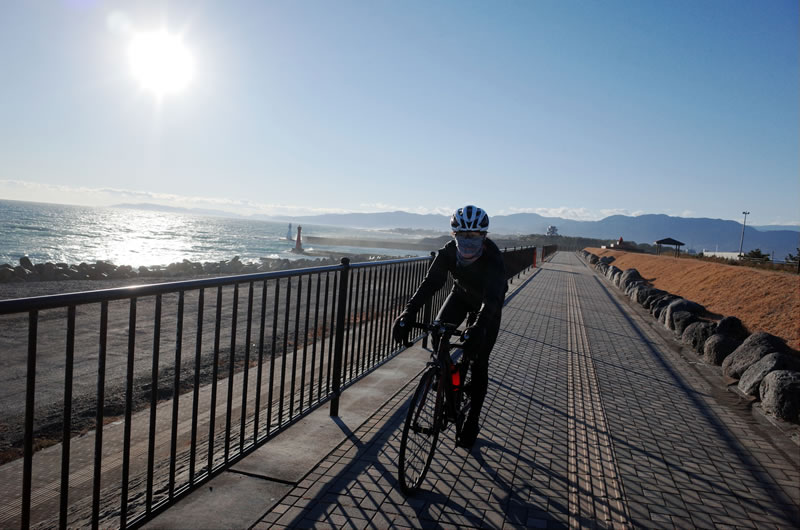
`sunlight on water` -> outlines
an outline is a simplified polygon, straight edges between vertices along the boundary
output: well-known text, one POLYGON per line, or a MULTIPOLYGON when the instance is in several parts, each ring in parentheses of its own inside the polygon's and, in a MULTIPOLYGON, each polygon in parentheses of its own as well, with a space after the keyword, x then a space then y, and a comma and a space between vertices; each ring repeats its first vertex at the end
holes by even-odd
MULTIPOLYGON (((179 262, 187 257, 187 250, 196 246, 187 234, 191 234, 192 230, 184 218, 179 217, 169 218, 164 216, 152 215, 135 215, 130 216, 124 230, 108 238, 108 251, 109 260, 116 264, 148 263, 153 264, 161 264, 179 262)), ((146 214, 151 212, 140 212, 146 214)))
MULTIPOLYGON (((21 256, 27 255, 36 263, 49 262, 74 264, 104 260, 119 265, 142 266, 165 265, 186 260, 197 262, 227 261, 238 255, 244 262, 257 262, 263 257, 295 260, 305 256, 290 252, 295 243, 285 240, 287 223, 231 218, 210 217, 120 208, 97 208, 0 200, 0 263, 18 264, 21 256)), ((304 225, 302 234, 326 237, 363 237, 370 232, 344 228, 304 225)), ((410 254, 427 255, 427 253, 356 247, 327 247, 315 245, 316 249, 358 254, 406 255, 410 254)))

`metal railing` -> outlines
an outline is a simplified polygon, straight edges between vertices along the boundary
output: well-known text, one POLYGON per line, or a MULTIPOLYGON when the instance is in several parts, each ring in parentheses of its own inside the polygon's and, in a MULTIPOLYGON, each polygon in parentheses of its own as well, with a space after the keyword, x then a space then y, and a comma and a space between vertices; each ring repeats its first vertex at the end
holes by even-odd
MULTIPOLYGON (((0 301, 0 349, 7 366, 19 366, 7 379, 6 394, 25 395, 24 401, 5 398, 3 424, 24 421, 23 457, 0 466, 0 490, 4 499, 0 508, 0 526, 137 526, 257 448, 298 419, 329 400, 332 415, 337 415, 341 391, 400 351, 391 340, 391 324, 424 277, 432 257, 352 264, 345 257, 341 265, 277 272, 175 282, 32 298, 0 301)), ((531 266, 536 249, 529 247, 504 251, 507 278, 511 278, 531 266)), ((431 320, 452 287, 452 278, 425 307, 423 318, 431 320)))
POLYGON ((558 245, 546 245, 542 247, 542 261, 546 260, 549 256, 553 255, 558 249, 558 245))

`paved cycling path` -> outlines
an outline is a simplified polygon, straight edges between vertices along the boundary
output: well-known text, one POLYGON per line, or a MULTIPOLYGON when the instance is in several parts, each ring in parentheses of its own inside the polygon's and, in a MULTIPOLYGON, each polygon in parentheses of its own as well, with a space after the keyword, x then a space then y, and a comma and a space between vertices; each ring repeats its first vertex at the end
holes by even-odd
MULTIPOLYGON (((490 382, 479 439, 471 453, 454 447, 452 429, 443 435, 422 492, 410 499, 403 496, 396 481, 400 429, 414 380, 388 398, 375 399, 378 410, 353 429, 344 421, 337 424, 346 437, 297 483, 285 482, 276 492, 279 496, 259 518, 256 527, 349 527, 356 528, 419 527, 539 528, 562 527, 796 527, 800 518, 800 459, 798 447, 770 425, 762 425, 726 388, 713 369, 695 365, 641 313, 571 253, 562 252, 540 268, 506 304, 501 332, 490 361, 490 382)), ((152 526, 173 526, 190 521, 176 517, 154 519, 152 526)), ((236 526, 223 510, 208 526, 236 526)), ((181 502, 163 516, 180 514, 181 502)))

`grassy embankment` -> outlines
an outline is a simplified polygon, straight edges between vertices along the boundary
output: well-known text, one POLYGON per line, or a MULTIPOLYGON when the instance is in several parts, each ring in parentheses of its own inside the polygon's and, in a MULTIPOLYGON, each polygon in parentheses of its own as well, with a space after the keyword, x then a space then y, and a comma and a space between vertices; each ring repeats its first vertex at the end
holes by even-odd
POLYGON ((621 269, 634 268, 656 287, 704 305, 708 311, 725 316, 737 316, 751 332, 764 331, 784 338, 793 349, 800 349, 800 278, 796 274, 734 266, 697 260, 681 259, 663 255, 659 256, 588 247, 588 251, 599 256, 615 256, 612 264, 621 269))

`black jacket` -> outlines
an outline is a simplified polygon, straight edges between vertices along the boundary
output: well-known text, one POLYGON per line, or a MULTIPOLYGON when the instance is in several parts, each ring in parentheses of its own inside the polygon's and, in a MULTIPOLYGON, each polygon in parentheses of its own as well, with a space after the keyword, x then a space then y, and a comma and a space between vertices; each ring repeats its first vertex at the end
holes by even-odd
POLYGON ((507 290, 507 285, 502 254, 494 242, 487 238, 484 242, 483 252, 480 258, 471 264, 463 267, 457 265, 457 248, 454 239, 439 250, 422 283, 407 305, 408 312, 416 313, 432 295, 436 293, 447 281, 448 272, 454 277, 453 291, 468 305, 468 311, 479 311, 476 325, 482 326, 491 321, 500 319, 505 294, 507 290))

